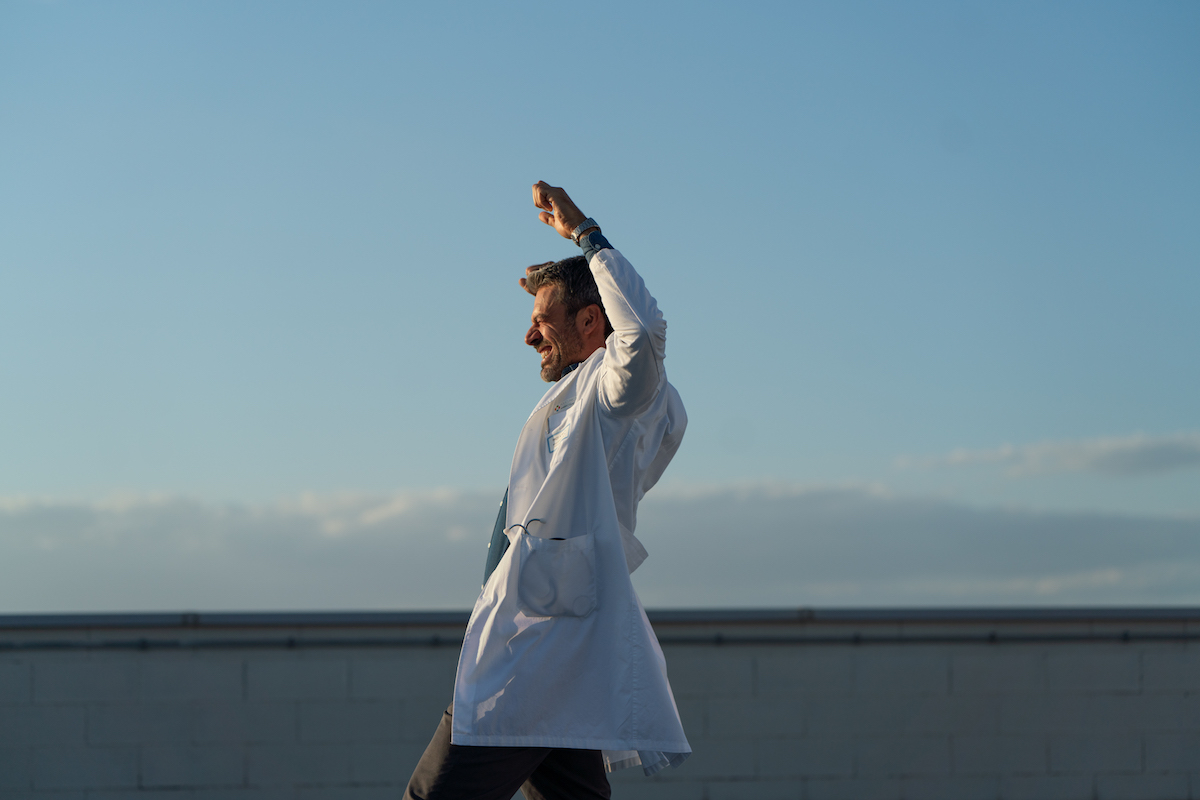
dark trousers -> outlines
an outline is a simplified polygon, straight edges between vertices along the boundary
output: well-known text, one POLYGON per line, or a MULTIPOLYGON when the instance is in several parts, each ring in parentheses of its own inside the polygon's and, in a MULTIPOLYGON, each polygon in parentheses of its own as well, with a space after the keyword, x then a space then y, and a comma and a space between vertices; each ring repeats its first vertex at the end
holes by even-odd
POLYGON ((528 800, 609 800, 611 792, 601 754, 595 750, 518 747, 461 746, 451 744, 453 704, 444 713, 438 728, 414 771, 404 795, 404 800, 510 800, 519 788, 528 800))

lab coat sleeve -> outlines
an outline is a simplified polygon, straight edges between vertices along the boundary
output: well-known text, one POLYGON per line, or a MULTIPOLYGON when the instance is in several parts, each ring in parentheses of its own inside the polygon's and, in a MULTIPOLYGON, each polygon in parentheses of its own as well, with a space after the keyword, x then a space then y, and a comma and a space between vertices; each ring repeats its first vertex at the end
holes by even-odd
POLYGON ((604 408, 617 417, 637 414, 653 401, 666 384, 663 362, 665 355, 666 322, 640 276, 629 262, 615 249, 603 249, 591 257, 590 266, 598 287, 608 319, 614 330, 607 340, 603 374, 600 383, 600 398, 604 408))

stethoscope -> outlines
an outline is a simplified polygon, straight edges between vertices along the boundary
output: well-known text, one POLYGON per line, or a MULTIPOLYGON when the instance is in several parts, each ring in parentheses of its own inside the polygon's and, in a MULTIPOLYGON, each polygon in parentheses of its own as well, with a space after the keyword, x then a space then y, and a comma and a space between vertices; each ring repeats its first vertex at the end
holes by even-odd
MULTIPOLYGON (((525 524, 517 523, 504 530, 510 530, 514 528, 520 528, 528 535, 532 536, 525 524)), ((536 522, 545 524, 544 520, 536 518, 528 521, 528 525, 536 522)), ((564 537, 551 537, 550 540, 557 540, 559 541, 564 540, 564 537)))

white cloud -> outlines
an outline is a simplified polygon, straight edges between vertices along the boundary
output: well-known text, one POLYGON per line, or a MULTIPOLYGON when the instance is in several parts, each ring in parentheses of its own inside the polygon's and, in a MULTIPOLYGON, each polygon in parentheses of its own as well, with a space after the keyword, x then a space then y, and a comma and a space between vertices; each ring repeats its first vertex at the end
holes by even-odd
POLYGON ((131 498, 93 503, 29 499, 0 503, 0 613, 77 610, 379 608, 458 608, 471 605, 478 590, 487 540, 461 534, 492 525, 499 497, 445 490, 380 496, 360 494, 310 495, 264 505, 208 504, 185 498, 131 498))
POLYGON ((878 489, 850 488, 751 492, 742 486, 681 502, 650 496, 644 504, 638 527, 652 556, 634 578, 647 605, 975 605, 1157 603, 1192 603, 1200 601, 1200 519, 1077 513, 1043 513, 1019 509, 979 509, 936 500, 897 496, 878 489))
MULTIPOLYGON (((1200 604, 1200 520, 979 508, 891 494, 880 487, 806 487, 778 484, 656 490, 643 502, 637 529, 651 556, 633 578, 646 604, 653 607, 855 605, 1200 604)), ((443 491, 374 495, 308 496, 262 506, 209 504, 183 498, 121 498, 120 502, 94 503, 41 500, 0 501, 0 614, 62 611, 384 609, 469 608, 477 595, 499 493, 443 491)))
POLYGON ((1180 433, 1154 437, 1141 435, 1039 443, 1016 446, 1009 444, 990 450, 956 450, 945 455, 923 458, 903 457, 896 462, 901 467, 954 467, 992 464, 1006 466, 1008 475, 1017 476, 1070 472, 1092 472, 1111 475, 1126 476, 1153 474, 1200 466, 1200 433, 1180 433))

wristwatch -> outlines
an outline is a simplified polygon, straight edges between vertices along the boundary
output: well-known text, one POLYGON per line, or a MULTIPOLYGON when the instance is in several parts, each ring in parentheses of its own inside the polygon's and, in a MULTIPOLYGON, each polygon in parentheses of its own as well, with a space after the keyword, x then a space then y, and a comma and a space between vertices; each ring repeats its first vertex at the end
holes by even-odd
POLYGON ((571 238, 577 246, 580 246, 580 236, 591 228, 595 228, 599 229, 599 227, 595 220, 590 217, 586 219, 572 231, 571 238))

